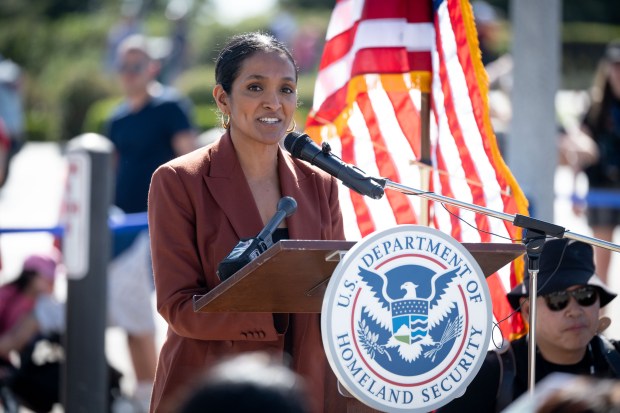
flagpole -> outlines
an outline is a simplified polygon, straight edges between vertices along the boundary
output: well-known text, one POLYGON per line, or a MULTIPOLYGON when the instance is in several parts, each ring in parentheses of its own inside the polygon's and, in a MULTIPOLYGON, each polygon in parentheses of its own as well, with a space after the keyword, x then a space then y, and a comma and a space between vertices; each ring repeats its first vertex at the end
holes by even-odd
MULTIPOLYGON (((420 109, 421 127, 420 154, 420 171, 421 187, 424 191, 428 191, 430 188, 431 167, 430 146, 430 93, 426 91, 422 91, 421 96, 421 105, 420 109)), ((429 201, 425 198, 420 198, 420 223, 425 226, 430 226, 429 207, 429 201)))

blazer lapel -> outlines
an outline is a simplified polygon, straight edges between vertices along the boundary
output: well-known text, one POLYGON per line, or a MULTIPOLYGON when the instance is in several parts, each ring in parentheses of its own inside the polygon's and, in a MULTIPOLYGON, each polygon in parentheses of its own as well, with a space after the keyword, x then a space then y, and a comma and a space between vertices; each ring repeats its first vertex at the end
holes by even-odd
POLYGON ((291 196, 297 201, 297 209, 295 213, 287 219, 290 239, 296 239, 315 240, 321 238, 320 214, 319 208, 320 206, 316 177, 314 174, 307 175, 298 168, 289 155, 279 148, 278 159, 278 168, 281 190, 283 196, 291 196))
POLYGON ((213 147, 211 153, 211 162, 209 170, 204 176, 205 182, 215 200, 231 224, 236 234, 240 238, 254 237, 262 228, 262 220, 247 182, 240 165, 229 134, 225 133, 213 147))
MULTIPOLYGON (((215 200, 231 224, 238 238, 254 237, 262 228, 262 220, 252 194, 242 170, 229 135, 227 133, 212 147, 209 171, 204 176, 205 182, 215 200)), ((282 196, 292 196, 297 201, 297 211, 287 221, 290 238, 312 240, 321 238, 320 216, 318 190, 315 174, 307 175, 295 165, 291 157, 279 147, 278 160, 278 171, 282 196)))

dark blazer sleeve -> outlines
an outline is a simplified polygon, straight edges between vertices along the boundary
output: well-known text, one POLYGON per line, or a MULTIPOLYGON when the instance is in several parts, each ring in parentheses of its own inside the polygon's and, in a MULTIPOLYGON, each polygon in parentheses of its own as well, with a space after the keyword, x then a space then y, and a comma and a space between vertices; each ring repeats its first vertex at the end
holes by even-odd
POLYGON ((163 165, 153 175, 149 196, 148 218, 150 231, 153 267, 156 289, 158 311, 176 334, 184 337, 203 340, 270 341, 279 339, 274 326, 272 313, 226 313, 218 314, 196 313, 193 309, 193 295, 203 295, 207 289, 198 249, 196 230, 196 211, 184 182, 174 168, 169 165, 163 165))

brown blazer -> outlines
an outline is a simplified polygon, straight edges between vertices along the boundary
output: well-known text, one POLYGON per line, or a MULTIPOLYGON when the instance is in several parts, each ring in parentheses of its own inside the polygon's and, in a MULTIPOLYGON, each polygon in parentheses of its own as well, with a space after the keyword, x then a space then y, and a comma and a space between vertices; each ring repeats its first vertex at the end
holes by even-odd
MULTIPOLYGON (((250 351, 270 351, 282 355, 285 333, 288 328, 292 347, 293 368, 305 377, 313 404, 313 412, 342 411, 343 399, 336 394, 335 379, 326 361, 321 342, 319 315, 302 314, 279 317, 277 329, 271 313, 240 313, 210 314, 193 312, 192 297, 196 294, 203 294, 220 283, 215 271, 218 264, 241 238, 255 236, 264 226, 229 135, 225 134, 216 143, 173 160, 160 167, 153 175, 149 195, 148 214, 158 311, 168 323, 167 337, 160 354, 151 404, 151 412, 169 411, 190 383, 209 366, 228 355, 250 351)), ((281 194, 294 197, 298 205, 297 212, 286 220, 290 239, 344 239, 343 223, 339 206, 337 184, 334 178, 278 149, 278 166, 281 194)))

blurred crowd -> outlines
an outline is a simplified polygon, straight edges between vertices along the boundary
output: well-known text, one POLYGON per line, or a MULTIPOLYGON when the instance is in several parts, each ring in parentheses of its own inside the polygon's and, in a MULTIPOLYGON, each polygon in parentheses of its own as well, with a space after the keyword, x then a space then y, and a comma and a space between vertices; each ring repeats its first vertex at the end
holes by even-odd
MULTIPOLYGON (((165 14, 171 24, 169 37, 145 37, 139 9, 128 6, 123 9, 117 24, 109 30, 103 68, 116 78, 124 96, 122 101, 109 115, 105 134, 115 146, 115 207, 122 213, 144 213, 147 209, 147 196, 151 175, 159 165, 211 142, 220 132, 196 130, 191 101, 174 87, 175 82, 189 65, 188 10, 186 1, 170 1, 165 14)), ((0 404, 9 412, 12 404, 18 403, 36 411, 49 411, 59 400, 58 374, 63 358, 61 337, 64 332, 64 304, 54 296, 54 281, 64 273, 58 244, 45 253, 33 253, 24 261, 20 274, 10 280, 2 277, 0 289, 0 404)), ((586 215, 595 237, 611 241, 620 220, 620 41, 612 41, 607 46, 594 75, 587 104, 576 127, 558 125, 558 147, 561 163, 571 167, 575 174, 587 177, 589 190, 585 197, 574 197, 575 211, 586 215)), ((157 356, 155 316, 151 306, 152 278, 148 231, 115 234, 108 272, 110 325, 120 326, 127 334, 127 343, 137 383, 132 395, 127 395, 133 412, 148 412, 157 356)), ((303 383, 294 373, 259 354, 228 361, 210 373, 180 409, 184 412, 200 412, 201 406, 210 405, 214 411, 246 411, 231 409, 238 402, 241 410, 250 400, 256 411, 304 411, 303 383), (258 385, 267 374, 272 378, 269 386, 258 385)), ((512 63, 511 55, 498 53, 496 47, 500 16, 487 2, 473 1, 483 61, 489 76, 492 121, 501 146, 507 135, 511 116, 510 99, 512 63)), ((0 189, 10 178, 10 163, 28 139, 24 134, 24 111, 22 73, 19 63, 0 55, 0 189)), ((301 71, 311 72, 317 67, 323 34, 310 26, 298 27, 293 14, 284 9, 274 17, 269 30, 292 49, 301 71)), ((597 247, 595 259, 598 274, 604 283, 609 280, 610 252, 597 247)), ((110 403, 120 391, 120 373, 110 366, 110 403)), ((615 382, 608 390, 618 405, 618 386, 615 382)), ((558 392, 555 399, 569 399, 568 395, 558 392)), ((548 406, 540 411, 567 411, 548 406)))

